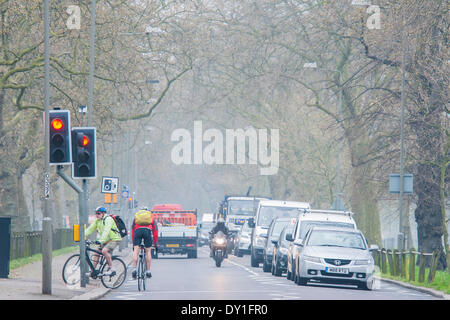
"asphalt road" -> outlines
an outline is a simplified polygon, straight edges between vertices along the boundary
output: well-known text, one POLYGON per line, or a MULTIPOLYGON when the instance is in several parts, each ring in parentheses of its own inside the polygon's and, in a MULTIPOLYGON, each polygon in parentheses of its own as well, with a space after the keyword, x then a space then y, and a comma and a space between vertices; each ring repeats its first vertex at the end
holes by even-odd
POLYGON ((147 281, 147 291, 139 292, 137 286, 137 281, 131 279, 131 272, 129 278, 119 289, 113 290, 105 296, 103 300, 254 300, 392 300, 434 300, 439 299, 431 295, 382 281, 376 282, 376 289, 372 291, 360 290, 352 286, 338 286, 318 284, 310 284, 306 286, 299 286, 292 281, 286 279, 285 274, 281 277, 276 277, 262 271, 262 267, 256 268, 250 267, 250 259, 247 255, 241 258, 230 255, 218 269, 211 258, 207 246, 199 248, 198 259, 187 259, 185 255, 168 255, 152 260, 152 278, 147 281))

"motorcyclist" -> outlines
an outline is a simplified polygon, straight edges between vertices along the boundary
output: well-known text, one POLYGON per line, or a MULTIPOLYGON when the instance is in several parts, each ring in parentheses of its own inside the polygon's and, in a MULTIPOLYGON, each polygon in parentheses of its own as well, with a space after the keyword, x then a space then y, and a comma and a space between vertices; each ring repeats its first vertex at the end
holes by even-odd
POLYGON ((225 220, 223 218, 219 218, 217 221, 217 223, 213 228, 211 231, 211 236, 213 237, 217 232, 221 231, 226 235, 228 236, 229 232, 229 230, 226 226, 225 224, 225 220))
POLYGON ((210 232, 210 257, 213 257, 213 249, 212 240, 214 237, 214 235, 220 231, 223 232, 228 238, 229 230, 225 225, 225 221, 223 218, 219 218, 216 224, 210 232))

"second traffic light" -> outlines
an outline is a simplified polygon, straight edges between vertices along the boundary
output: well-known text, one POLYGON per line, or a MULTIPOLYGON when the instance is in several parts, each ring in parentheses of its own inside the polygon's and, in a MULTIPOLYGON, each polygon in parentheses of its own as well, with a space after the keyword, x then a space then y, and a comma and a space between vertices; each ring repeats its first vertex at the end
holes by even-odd
POLYGON ((71 160, 70 123, 70 112, 67 110, 49 110, 49 150, 50 154, 49 157, 49 161, 50 165, 60 165, 69 164, 73 161, 71 160))
POLYGON ((72 158, 73 162, 72 169, 72 177, 75 178, 91 179, 96 178, 96 148, 95 144, 96 140, 96 129, 92 127, 77 127, 72 129, 72 158))

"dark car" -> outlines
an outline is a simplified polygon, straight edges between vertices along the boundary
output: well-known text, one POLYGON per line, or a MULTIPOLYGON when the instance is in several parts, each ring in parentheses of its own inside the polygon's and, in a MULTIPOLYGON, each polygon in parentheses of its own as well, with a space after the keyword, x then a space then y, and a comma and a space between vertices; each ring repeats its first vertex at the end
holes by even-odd
POLYGON ((287 267, 288 251, 290 243, 286 238, 286 234, 293 233, 294 225, 286 225, 280 235, 280 237, 276 240, 271 240, 274 244, 273 252, 272 267, 272 274, 276 276, 281 276, 282 274, 287 272, 287 267))
POLYGON ((263 250, 263 272, 270 272, 271 270, 273 255, 274 244, 271 240, 278 240, 281 233, 284 227, 288 225, 292 224, 293 218, 274 218, 269 226, 267 234, 267 240, 263 250))

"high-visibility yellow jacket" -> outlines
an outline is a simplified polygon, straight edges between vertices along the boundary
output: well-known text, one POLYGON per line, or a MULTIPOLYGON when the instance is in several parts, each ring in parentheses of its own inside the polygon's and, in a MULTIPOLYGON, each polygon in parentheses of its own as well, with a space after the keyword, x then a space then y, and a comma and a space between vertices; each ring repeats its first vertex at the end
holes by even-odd
POLYGON ((97 240, 103 244, 109 241, 121 241, 122 239, 119 232, 115 222, 113 218, 109 215, 105 215, 102 219, 98 219, 93 223, 86 229, 86 237, 95 231, 99 232, 100 238, 97 240))

